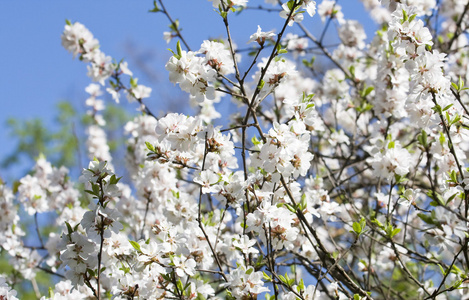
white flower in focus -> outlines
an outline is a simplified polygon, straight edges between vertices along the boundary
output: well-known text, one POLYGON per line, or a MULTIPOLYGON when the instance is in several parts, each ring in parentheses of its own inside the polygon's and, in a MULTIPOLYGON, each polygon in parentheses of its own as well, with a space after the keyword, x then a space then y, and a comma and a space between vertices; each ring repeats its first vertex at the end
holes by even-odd
POLYGON ((219 181, 220 177, 217 174, 210 170, 205 170, 201 172, 200 172, 199 176, 198 176, 194 178, 194 182, 199 183, 202 187, 202 191, 204 194, 214 192, 218 192, 219 190, 218 186, 214 185, 219 181))
POLYGON ((292 26, 295 22, 300 23, 304 18, 303 13, 301 12, 297 12, 299 6, 296 6, 293 12, 291 12, 291 9, 288 4, 293 2, 287 2, 282 5, 282 9, 283 9, 280 13, 280 17, 284 19, 288 19, 288 26, 292 26))
POLYGON ((194 276, 195 275, 195 271, 196 263, 194 259, 189 259, 185 260, 181 257, 177 256, 173 258, 174 267, 175 265, 176 269, 176 273, 179 277, 183 277, 186 274, 190 276, 194 276))
POLYGON ((79 179, 79 182, 83 183, 88 182, 96 183, 96 182, 100 176, 105 177, 104 174, 109 175, 114 173, 108 168, 107 167, 107 163, 108 162, 104 161, 93 160, 92 162, 91 160, 87 169, 83 169, 82 174, 79 179))
POLYGON ((396 175, 403 176, 407 174, 411 165, 411 157, 408 151, 404 147, 403 149, 397 141, 394 146, 390 148, 388 147, 382 152, 377 153, 369 160, 376 176, 390 180, 396 175))
POLYGON ((270 291, 269 288, 264 287, 264 282, 262 281, 263 275, 261 271, 255 272, 252 266, 250 266, 246 269, 243 265, 234 270, 227 275, 227 283, 221 284, 225 287, 229 288, 233 296, 237 299, 245 299, 246 297, 255 299, 257 295, 261 293, 270 291))
POLYGON ((258 24, 258 27, 257 32, 253 34, 250 36, 250 40, 247 42, 250 43, 255 41, 261 46, 263 46, 266 40, 273 39, 273 37, 276 35, 271 31, 267 32, 263 32, 260 26, 258 24))
POLYGON ((117 220, 121 218, 121 214, 115 209, 111 209, 108 205, 104 208, 94 203, 90 203, 89 207, 91 210, 85 213, 81 222, 82 227, 86 230, 88 237, 89 238, 94 241, 99 241, 101 235, 105 238, 111 237, 111 231, 117 234, 121 230, 123 229, 123 225, 117 220))
POLYGON ((256 243, 256 241, 255 240, 251 240, 247 235, 241 235, 239 239, 237 238, 233 240, 233 246, 238 249, 242 252, 247 255, 252 254, 250 253, 255 254, 259 253, 259 251, 253 247, 256 243))

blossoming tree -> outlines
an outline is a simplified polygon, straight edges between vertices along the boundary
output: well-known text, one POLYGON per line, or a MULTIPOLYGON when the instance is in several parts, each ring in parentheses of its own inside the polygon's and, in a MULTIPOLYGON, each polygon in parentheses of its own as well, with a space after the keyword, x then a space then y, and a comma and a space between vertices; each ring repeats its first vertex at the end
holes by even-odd
POLYGON ((90 96, 85 102, 94 121, 88 128, 87 152, 91 161, 76 183, 64 167, 50 165, 45 157, 39 157, 31 173, 21 179, 14 190, 2 183, 0 187, 0 245, 15 273, 0 277, 0 299, 17 299, 14 286, 22 280, 33 281, 38 271, 49 272, 56 280, 43 299, 254 299, 264 296, 268 299, 469 299, 469 233, 468 110, 469 97, 465 87, 469 60, 467 32, 469 1, 460 0, 381 0, 361 0, 380 27, 369 43, 360 22, 345 19, 338 1, 286 0, 211 0, 226 32, 224 40, 204 40, 196 52, 185 40, 177 23, 160 0, 150 10, 169 19, 171 31, 164 33, 164 39, 179 41, 166 65, 170 81, 186 92, 199 113, 193 116, 173 113, 157 116, 147 107, 153 90, 137 81, 127 63, 107 56, 92 33, 81 23, 67 21, 61 40, 64 48, 88 65, 88 74, 94 82, 85 88, 90 96), (113 161, 106 140, 106 124, 100 112, 106 108, 100 97, 106 92, 118 103, 122 95, 137 104, 141 113, 125 126, 128 150, 125 164, 131 184, 123 184, 114 167, 125 162, 113 161), (266 31, 261 24, 250 34, 250 56, 237 49, 231 33, 230 21, 250 9, 275 11, 280 31, 266 31), (23 232, 17 203, 31 216, 54 212, 56 231, 43 236, 36 221, 36 232, 23 232), (324 32, 335 23, 340 44, 330 47, 324 43, 324 32), (306 24, 310 18, 320 18, 324 24, 323 34, 315 37, 306 24), (231 115, 222 116, 216 110, 220 103, 232 101, 238 105, 231 115), (25 239, 29 235, 39 235, 40 245, 28 245, 25 239), (289 31, 294 25, 301 31, 300 36, 289 31), (213 125, 223 116, 222 126, 213 125))

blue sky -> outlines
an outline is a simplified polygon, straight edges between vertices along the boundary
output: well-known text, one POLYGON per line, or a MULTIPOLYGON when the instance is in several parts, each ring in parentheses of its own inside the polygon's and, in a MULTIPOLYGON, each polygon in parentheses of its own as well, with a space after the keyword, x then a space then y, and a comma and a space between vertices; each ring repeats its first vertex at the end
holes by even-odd
MULTIPOLYGON (((149 106, 157 110, 170 108, 171 96, 179 93, 168 80, 163 66, 171 54, 166 48, 176 48, 173 42, 168 45, 162 40, 162 33, 167 30, 169 23, 163 14, 148 13, 153 1, 94 0, 70 1, 38 1, 0 1, 0 64, 1 68, 0 77, 1 98, 0 121, 0 160, 12 151, 15 145, 5 127, 6 120, 11 117, 22 120, 39 117, 52 127, 56 103, 62 100, 70 100, 76 108, 83 108, 87 96, 83 89, 92 81, 86 76, 86 65, 78 60, 73 60, 71 55, 61 47, 60 38, 66 19, 83 23, 100 42, 101 50, 117 60, 126 59, 135 76, 140 78, 139 83, 151 86, 153 91, 149 106), (150 78, 139 67, 139 59, 143 60, 150 73, 154 74, 155 78, 150 78)), ((164 3, 174 19, 180 19, 183 35, 193 49, 197 50, 203 40, 212 37, 225 37, 224 30, 220 18, 213 10, 211 3, 205 0, 169 0, 164 3)), ((276 33, 280 29, 282 22, 277 13, 261 13, 257 11, 246 11, 239 17, 232 18, 231 27, 234 38, 240 48, 247 47, 246 43, 250 35, 256 31, 258 23, 266 31, 276 29, 276 33)), ((366 19, 365 28, 370 39, 374 30, 373 24, 366 15, 359 0, 341 0, 346 19, 366 19)), ((309 22, 313 32, 318 32, 322 27, 318 15, 315 22, 306 17, 305 22, 309 22)), ((251 5, 264 2, 259 0, 250 0, 251 5)))

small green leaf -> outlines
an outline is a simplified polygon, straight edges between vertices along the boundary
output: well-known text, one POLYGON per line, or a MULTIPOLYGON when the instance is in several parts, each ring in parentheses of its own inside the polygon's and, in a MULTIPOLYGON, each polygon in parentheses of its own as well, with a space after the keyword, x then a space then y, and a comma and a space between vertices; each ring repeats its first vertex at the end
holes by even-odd
POLYGON ((458 83, 458 91, 462 90, 464 87, 464 81, 461 76, 459 76, 458 83))
POLYGON ((377 219, 373 219, 371 222, 377 225, 379 228, 384 230, 384 225, 377 219))
POLYGON ((138 84, 137 85, 138 79, 136 78, 130 77, 130 84, 132 88, 136 88, 138 84))
POLYGON ((265 83, 265 81, 263 80, 261 80, 258 86, 258 89, 262 89, 264 87, 265 83))
POLYGON ((454 105, 452 104, 450 104, 446 106, 443 108, 443 111, 446 111, 454 105))
POLYGON ((409 18, 406 11, 403 9, 402 8, 403 18, 402 23, 403 23, 409 20, 409 18))
POLYGON ((418 136, 418 140, 423 147, 426 148, 428 147, 428 141, 427 136, 428 138, 426 131, 422 129, 421 132, 422 133, 418 136))
POLYGON ((401 231, 401 228, 394 228, 391 233, 390 237, 392 238, 393 237, 401 231))
POLYGON ((145 144, 148 150, 151 150, 149 151, 155 152, 155 148, 154 147, 151 143, 147 142, 145 142, 145 144))
POLYGON ((452 82, 451 81, 451 86, 457 91, 459 91, 459 89, 458 85, 452 82))
POLYGON ((358 235, 360 235, 362 231, 362 229, 360 223, 356 222, 354 222, 352 227, 354 232, 358 235))
POLYGON ((182 57, 182 49, 180 43, 180 41, 177 41, 177 46, 176 44, 177 49, 177 53, 179 57, 182 57))
POLYGON ((134 241, 129 240, 130 244, 139 252, 141 252, 141 248, 139 244, 140 243, 138 243, 134 241))
POLYGON ((90 269, 88 269, 86 270, 89 275, 94 278, 95 277, 95 273, 94 270, 90 269))
POLYGON ((68 231, 68 235, 70 235, 72 232, 73 234, 73 231, 71 226, 66 220, 65 223, 68 231))
POLYGON ((177 289, 180 291, 184 291, 184 286, 180 278, 179 280, 178 278, 177 283, 177 289))
POLYGON ((301 290, 299 291, 304 291, 305 287, 303 279, 300 279, 300 284, 299 282, 298 288, 301 290))
POLYGON ((157 4, 157 1, 155 0, 153 2, 154 8, 148 11, 151 12, 159 12, 160 10, 157 4))
POLYGON ((21 182, 19 181, 14 181, 13 183, 12 190, 12 191, 15 195, 18 191, 18 188, 21 186, 21 182))
POLYGON ((371 93, 374 89, 375 88, 371 86, 367 88, 364 93, 364 97, 365 97, 371 93))
POLYGON ((179 60, 180 58, 181 60, 181 56, 179 56, 175 53, 174 52, 172 49, 168 48, 166 49, 171 52, 175 58, 179 60))
POLYGON ((50 298, 52 298, 53 300, 54 296, 54 292, 52 287, 49 287, 48 292, 49 299, 50 298))
POLYGON ((287 284, 287 281, 284 276, 279 274, 278 276, 281 282, 284 282, 282 283, 287 284))

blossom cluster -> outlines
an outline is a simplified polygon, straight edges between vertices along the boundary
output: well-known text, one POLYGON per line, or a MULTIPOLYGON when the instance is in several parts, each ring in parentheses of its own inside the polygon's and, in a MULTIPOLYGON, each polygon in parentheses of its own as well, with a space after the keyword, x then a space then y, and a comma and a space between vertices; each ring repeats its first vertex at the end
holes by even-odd
POLYGON ((268 0, 254 8, 247 0, 211 0, 228 35, 218 40, 204 40, 197 51, 190 50, 162 1, 155 2, 153 11, 167 16, 172 30, 168 39, 179 39, 165 66, 170 81, 188 94, 200 113, 193 115, 171 112, 157 118, 141 101, 150 96, 150 88, 137 83, 125 62, 116 63, 98 49, 99 43, 81 23, 67 23, 62 38, 63 47, 86 63, 93 83, 86 87, 88 114, 92 120, 84 145, 91 161, 75 184, 66 168, 53 166, 44 156, 39 157, 31 173, 20 179, 13 190, 0 181, 0 245, 16 272, 0 279, 0 298, 16 299, 15 284, 18 276, 33 282, 40 270, 60 278, 43 299, 96 298, 129 299, 274 299, 468 299, 469 233, 468 96, 464 82, 468 80, 469 58, 467 51, 467 4, 457 0, 382 1, 362 0, 379 27, 374 36, 370 38, 360 22, 347 18, 337 1, 292 0, 283 2, 268 0), (125 176, 118 178, 106 136, 106 123, 100 113, 105 109, 101 85, 118 101, 122 90, 130 100, 139 102, 141 113, 123 126, 126 137, 125 176), (265 31, 259 24, 255 33, 246 34, 250 55, 245 56, 232 39, 230 21, 249 10, 273 11, 281 29, 265 31), (33 232, 40 245, 31 246, 30 232, 22 231, 18 204, 35 223, 33 232), (318 18, 324 29, 317 38, 305 24, 305 18, 318 18), (45 233, 37 217, 48 214, 56 217, 48 224, 58 230, 45 233), (335 44, 329 46, 323 37, 335 29, 335 44), (123 84, 123 74, 131 77, 129 85, 123 84))

